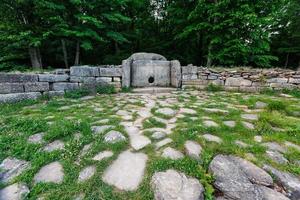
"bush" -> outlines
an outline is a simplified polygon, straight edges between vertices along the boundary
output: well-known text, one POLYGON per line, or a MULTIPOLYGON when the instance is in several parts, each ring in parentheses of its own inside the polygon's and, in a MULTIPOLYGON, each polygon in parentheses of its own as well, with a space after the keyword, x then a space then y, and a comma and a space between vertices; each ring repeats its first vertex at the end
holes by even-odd
POLYGON ((281 101, 271 101, 268 105, 268 109, 271 111, 276 111, 274 110, 279 111, 285 111, 286 109, 286 105, 281 101))
POLYGON ((283 93, 291 95, 297 98, 300 98, 300 90, 295 88, 293 89, 283 89, 282 93, 283 91, 283 93))
POLYGON ((212 92, 221 91, 225 89, 220 85, 218 85, 210 83, 206 88, 207 91, 212 92))
POLYGON ((78 89, 70 91, 66 91, 64 97, 67 98, 77 99, 88 95, 90 94, 90 91, 86 89, 82 88, 80 89, 78 89))
POLYGON ((114 86, 112 85, 107 85, 103 86, 98 86, 96 89, 97 93, 102 94, 115 94, 116 92, 116 90, 114 86))

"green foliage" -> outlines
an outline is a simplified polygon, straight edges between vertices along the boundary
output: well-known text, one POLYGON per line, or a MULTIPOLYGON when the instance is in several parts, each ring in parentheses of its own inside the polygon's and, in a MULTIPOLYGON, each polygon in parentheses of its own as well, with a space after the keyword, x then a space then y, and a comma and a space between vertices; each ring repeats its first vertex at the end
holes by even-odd
POLYGON ((286 106, 284 102, 276 100, 276 101, 274 100, 268 103, 268 107, 267 108, 271 111, 284 111, 286 110, 286 106))
POLYGON ((300 19, 299 15, 300 7, 299 0, 240 1, 236 2, 224 0, 213 1, 199 0, 185 1, 187 0, 168 1, 162 0, 158 1, 138 0, 127 1, 121 0, 88 1, 74 0, 68 1, 46 0, 34 1, 30 0, 13 2, 7 1, 0 1, 0 71, 7 71, 28 69, 30 64, 36 68, 50 66, 61 67, 64 63, 66 67, 76 64, 118 64, 134 52, 142 51, 160 53, 164 55, 169 59, 178 59, 184 64, 193 63, 199 65, 221 65, 232 66, 251 65, 261 67, 269 67, 273 65, 298 67, 300 50, 300 19))
POLYGON ((122 87, 121 90, 122 93, 128 93, 132 92, 132 87, 122 87))
POLYGON ((84 88, 79 88, 81 89, 78 89, 70 91, 66 91, 64 95, 65 98, 77 99, 88 95, 90 94, 90 91, 84 88))
POLYGON ((96 89, 97 93, 102 94, 112 94, 116 93, 116 90, 114 86, 112 85, 106 85, 102 86, 98 86, 96 89))
POLYGON ((212 84, 209 84, 206 88, 207 91, 211 92, 215 92, 224 90, 223 86, 214 84, 210 83, 212 84))

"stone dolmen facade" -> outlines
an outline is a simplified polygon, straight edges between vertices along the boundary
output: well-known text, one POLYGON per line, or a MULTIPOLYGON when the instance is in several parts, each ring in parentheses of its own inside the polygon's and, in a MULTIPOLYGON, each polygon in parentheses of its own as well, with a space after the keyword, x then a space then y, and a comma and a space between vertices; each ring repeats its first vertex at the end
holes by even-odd
POLYGON ((13 73, 0 73, 0 103, 10 102, 14 102, 26 99, 36 99, 43 95, 55 96, 58 95, 63 95, 65 91, 73 90, 83 87, 90 88, 94 88, 100 85, 112 85, 119 89, 122 87, 160 87, 191 88, 204 89, 210 84, 220 85, 226 90, 233 90, 251 92, 256 92, 268 88, 274 89, 293 88, 300 88, 300 71, 272 69, 267 70, 257 69, 241 69, 237 71, 231 70, 225 70, 219 71, 191 65, 185 66, 181 66, 178 60, 169 61, 164 57, 160 55, 151 53, 137 53, 122 62, 122 65, 106 66, 74 66, 67 70, 59 69, 49 73, 37 74, 13 73))

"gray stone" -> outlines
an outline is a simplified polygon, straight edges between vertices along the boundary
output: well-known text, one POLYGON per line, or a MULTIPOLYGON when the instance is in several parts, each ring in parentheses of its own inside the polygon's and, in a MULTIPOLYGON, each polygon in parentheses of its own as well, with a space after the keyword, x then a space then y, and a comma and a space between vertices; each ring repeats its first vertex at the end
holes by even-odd
POLYGON ((288 160, 280 153, 276 151, 266 151, 266 154, 270 159, 279 164, 287 164, 288 162, 288 160))
POLYGON ((253 124, 248 122, 242 121, 242 125, 246 128, 252 130, 256 129, 255 128, 253 124))
POLYGON ((216 136, 209 134, 204 134, 203 137, 204 139, 210 142, 215 142, 221 144, 222 143, 222 139, 216 136))
POLYGON ((125 136, 121 133, 117 131, 112 130, 110 131, 106 134, 105 133, 104 140, 105 142, 110 143, 114 143, 122 141, 125 141, 126 140, 125 136))
POLYGON ((159 60, 166 61, 166 58, 163 56, 158 54, 152 53, 147 53, 141 52, 143 53, 135 53, 128 58, 133 61, 140 60, 159 60))
POLYGON ((257 114, 242 114, 241 117, 243 119, 253 121, 257 121, 258 119, 258 118, 257 114))
POLYGON ((96 79, 96 83, 99 85, 107 85, 112 83, 112 78, 110 77, 97 77, 96 79))
POLYGON ((34 176, 34 182, 37 183, 41 182, 46 183, 58 183, 56 184, 62 183, 64 176, 63 168, 61 164, 60 163, 56 161, 57 162, 53 162, 41 168, 38 173, 34 176))
POLYGON ((186 141, 184 145, 186 153, 191 157, 195 159, 200 159, 200 155, 202 151, 202 148, 197 142, 188 140, 189 141, 186 141))
POLYGON ((38 77, 39 77, 39 81, 42 82, 67 82, 69 79, 69 75, 63 74, 63 75, 47 74, 39 74, 38 77))
POLYGON ((203 108, 204 111, 208 113, 212 113, 223 114, 227 114, 230 113, 226 110, 219 109, 215 108, 203 108))
POLYGON ((99 153, 93 157, 93 160, 98 161, 100 161, 106 158, 108 158, 112 156, 113 156, 113 152, 111 151, 104 151, 99 153))
POLYGON ((79 88, 79 84, 77 83, 60 82, 59 82, 55 83, 53 83, 53 90, 56 91, 64 91, 75 90, 79 88))
POLYGON ((0 167, 0 182, 5 183, 7 183, 13 180, 13 179, 21 174, 25 171, 30 168, 30 163, 26 161, 17 159, 15 158, 9 157, 5 159, 4 159, 1 164, 0 167))
POLYGON ((182 159, 184 156, 181 152, 174 149, 170 147, 168 147, 164 149, 162 153, 162 157, 171 159, 173 160, 182 159))
POLYGON ((86 77, 94 77, 99 76, 99 69, 96 67, 85 66, 87 65, 83 66, 72 66, 70 69, 70 75, 73 76, 77 76, 81 77, 79 76, 86 77))
POLYGON ((122 68, 118 67, 113 67, 115 68, 99 68, 100 74, 100 76, 105 77, 121 77, 122 75, 122 68))
POLYGON ((171 86, 178 88, 181 86, 182 77, 181 72, 181 66, 179 61, 178 60, 174 60, 170 62, 171 66, 171 86))
POLYGON ((160 141, 155 144, 156 149, 158 149, 172 142, 173 142, 173 140, 169 138, 166 138, 160 141))
POLYGON ((156 114, 157 113, 164 115, 168 117, 171 117, 175 115, 176 113, 176 111, 170 108, 160 108, 156 110, 156 114))
POLYGON ((290 199, 283 195, 283 194, 269 188, 267 187, 261 186, 259 187, 261 191, 263 196, 264 196, 264 200, 290 200, 290 199))
POLYGON ((204 126, 209 127, 218 127, 219 125, 215 122, 210 120, 207 120, 203 121, 204 126))
POLYGON ((43 149, 44 151, 49 152, 55 151, 58 150, 64 150, 64 144, 63 142, 59 140, 56 140, 46 145, 43 149))
POLYGON ((96 167, 94 166, 87 166, 89 167, 85 167, 82 171, 80 171, 78 179, 78 182, 84 182, 91 178, 96 172, 96 167))
POLYGON ((187 108, 180 108, 179 113, 189 114, 193 114, 193 115, 198 113, 194 110, 187 108))
POLYGON ((166 135, 166 133, 159 131, 154 132, 151 136, 152 138, 158 140, 164 138, 166 135))
POLYGON ((26 83, 24 84, 25 92, 38 92, 49 91, 49 83, 47 82, 33 82, 29 83, 26 83))
POLYGON ((92 126, 91 129, 94 135, 95 134, 99 134, 103 133, 107 130, 115 127, 111 125, 104 125, 102 126, 92 126))
POLYGON ((252 81, 250 81, 246 79, 239 77, 241 78, 236 78, 231 77, 227 78, 225 82, 225 86, 235 87, 244 86, 250 86, 252 85, 252 81))
POLYGON ((268 104, 267 104, 263 102, 259 101, 255 103, 255 108, 259 109, 263 109, 263 108, 267 107, 268 104))
POLYGON ((38 80, 38 76, 34 74, 14 74, 0 73, 0 83, 6 82, 10 83, 23 82, 37 82, 38 80))
POLYGON ((285 147, 283 147, 277 143, 275 142, 269 142, 261 144, 270 150, 281 152, 281 153, 285 153, 287 151, 285 147))
POLYGON ((70 82, 75 82, 75 83, 77 82, 87 84, 96 84, 96 79, 95 77, 91 77, 79 76, 80 77, 76 76, 70 76, 70 82))
POLYGON ((4 94, 0 94, 0 103, 12 103, 21 101, 26 100, 35 100, 41 97, 42 96, 40 92, 31 92, 27 93, 18 93, 4 94))
POLYGON ((263 142, 262 141, 262 136, 256 135, 258 136, 254 136, 254 141, 258 142, 259 143, 263 142))
POLYGON ((63 91, 47 91, 42 94, 47 95, 51 98, 54 97, 64 96, 65 92, 63 91))
POLYGON ((229 126, 227 127, 234 128, 236 126, 236 122, 234 121, 224 121, 224 123, 223 121, 224 125, 229 126))
POLYGON ((285 141, 284 145, 285 143, 285 147, 286 146, 294 149, 300 152, 300 146, 295 144, 288 141, 285 141))
POLYGON ((288 81, 288 79, 286 78, 270 78, 272 79, 267 79, 267 83, 287 83, 288 81))
POLYGON ((134 135, 130 136, 130 143, 131 147, 135 150, 139 150, 142 149, 148 145, 151 144, 151 140, 147 137, 142 135, 134 135))
POLYGON ((37 144, 41 144, 45 142, 43 139, 43 136, 46 134, 44 133, 38 133, 30 136, 29 137, 27 141, 30 143, 37 144))
POLYGON ((156 172, 152 177, 151 181, 151 185, 154 191, 154 196, 156 200, 203 200, 204 198, 204 189, 197 179, 187 177, 184 173, 178 172, 172 169, 170 169, 164 172, 156 172))
POLYGON ((245 200, 262 199, 266 199, 266 195, 261 189, 259 185, 270 186, 274 183, 271 176, 263 170, 246 160, 233 156, 217 155, 212 161, 209 166, 209 170, 215 178, 214 187, 222 193, 225 199, 241 199, 245 200))
POLYGON ((0 190, 0 199, 3 200, 24 200, 28 194, 30 192, 28 188, 25 184, 21 183, 15 183, 15 184, 8 186, 0 190))
POLYGON ((297 177, 289 173, 283 172, 276 169, 270 166, 266 165, 263 168, 267 171, 271 173, 275 178, 278 183, 283 186, 285 190, 288 194, 288 197, 293 200, 297 200, 300 199, 300 181, 299 177, 297 177))
POLYGON ((242 141, 238 140, 237 141, 236 139, 235 144, 242 148, 246 148, 250 146, 250 145, 247 144, 242 141))
POLYGON ((24 92, 24 89, 23 84, 19 83, 0 83, 0 94, 16 93, 20 93, 24 92))
POLYGON ((121 190, 130 191, 135 191, 138 187, 142 181, 144 174, 146 166, 146 163, 148 158, 146 154, 142 153, 133 153, 129 151, 126 151, 121 153, 115 161, 106 170, 102 178, 104 182, 110 185, 112 185, 116 187, 121 190))
POLYGON ((122 63, 122 70, 123 68, 122 72, 123 70, 122 75, 122 87, 130 87, 131 73, 131 60, 123 60, 122 63))

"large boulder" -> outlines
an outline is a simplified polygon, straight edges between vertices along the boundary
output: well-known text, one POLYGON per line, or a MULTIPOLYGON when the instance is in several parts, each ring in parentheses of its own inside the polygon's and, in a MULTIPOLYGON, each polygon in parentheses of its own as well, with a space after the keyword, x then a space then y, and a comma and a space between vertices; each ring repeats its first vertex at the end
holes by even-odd
POLYGON ((216 189, 222 193, 224 198, 230 200, 242 199, 245 200, 261 199, 272 200, 285 200, 289 199, 282 194, 274 190, 267 188, 273 186, 273 181, 271 176, 267 172, 248 161, 234 156, 221 155, 217 155, 212 161, 209 167, 209 170, 215 178, 215 182, 213 184, 216 189))
POLYGON ((21 101, 26 100, 35 100, 39 98, 42 94, 39 92, 30 92, 26 93, 18 93, 4 94, 0 94, 0 103, 12 103, 21 101))

